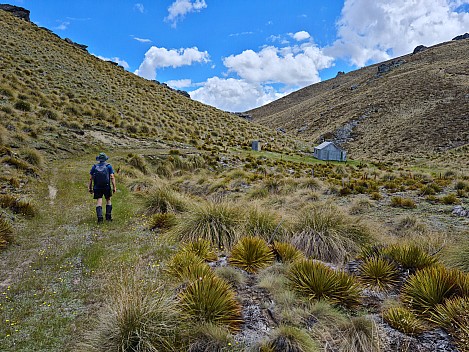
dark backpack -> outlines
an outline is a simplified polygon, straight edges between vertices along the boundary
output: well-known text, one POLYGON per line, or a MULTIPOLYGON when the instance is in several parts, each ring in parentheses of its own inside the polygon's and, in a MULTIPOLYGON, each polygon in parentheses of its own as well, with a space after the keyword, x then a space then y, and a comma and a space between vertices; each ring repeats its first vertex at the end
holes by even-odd
POLYGON ((102 163, 100 163, 95 165, 95 169, 93 174, 94 188, 99 189, 106 189, 110 187, 110 177, 109 173, 108 164, 102 163))

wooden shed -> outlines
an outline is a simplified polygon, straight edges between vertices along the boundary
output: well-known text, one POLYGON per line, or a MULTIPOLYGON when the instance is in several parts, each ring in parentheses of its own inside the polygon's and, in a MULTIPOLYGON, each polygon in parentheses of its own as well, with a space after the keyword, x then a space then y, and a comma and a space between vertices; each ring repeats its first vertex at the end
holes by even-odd
POLYGON ((319 160, 334 161, 346 161, 346 151, 337 146, 332 142, 324 142, 314 148, 313 156, 319 160))

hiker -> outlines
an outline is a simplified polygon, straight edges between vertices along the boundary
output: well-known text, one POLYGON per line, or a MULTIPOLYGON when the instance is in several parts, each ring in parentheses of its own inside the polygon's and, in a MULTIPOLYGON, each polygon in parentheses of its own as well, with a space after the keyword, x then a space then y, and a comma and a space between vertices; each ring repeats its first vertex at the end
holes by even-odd
POLYGON ((103 217, 102 198, 105 197, 106 201, 106 212, 105 216, 107 221, 112 221, 112 215, 111 217, 112 207, 111 198, 112 194, 116 192, 116 183, 113 169, 111 164, 105 162, 109 159, 105 153, 100 153, 95 159, 100 162, 92 166, 90 173, 89 187, 88 188, 90 193, 94 193, 94 197, 97 201, 96 207, 96 211, 98 223, 103 223, 103 217), (112 184, 112 192, 111 191, 111 182, 112 184))

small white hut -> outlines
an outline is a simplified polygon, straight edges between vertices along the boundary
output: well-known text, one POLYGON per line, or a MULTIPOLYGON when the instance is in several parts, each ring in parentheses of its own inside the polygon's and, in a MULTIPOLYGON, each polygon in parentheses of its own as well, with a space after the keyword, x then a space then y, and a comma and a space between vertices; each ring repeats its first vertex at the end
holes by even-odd
POLYGON ((319 160, 334 161, 346 161, 346 151, 337 146, 332 142, 327 142, 327 141, 322 143, 314 148, 313 156, 319 160))

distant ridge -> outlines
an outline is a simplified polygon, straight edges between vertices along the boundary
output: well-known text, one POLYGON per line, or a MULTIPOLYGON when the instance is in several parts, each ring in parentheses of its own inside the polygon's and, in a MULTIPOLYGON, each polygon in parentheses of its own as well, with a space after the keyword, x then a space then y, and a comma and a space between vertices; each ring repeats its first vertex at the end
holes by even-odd
POLYGON ((332 140, 346 148, 354 158, 397 158, 401 156, 425 156, 432 153, 449 150, 469 143, 469 41, 465 35, 454 38, 455 40, 430 47, 419 46, 415 53, 396 58, 345 74, 340 74, 335 78, 309 86, 271 103, 247 112, 257 122, 307 138, 318 143, 324 140, 332 140))

